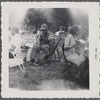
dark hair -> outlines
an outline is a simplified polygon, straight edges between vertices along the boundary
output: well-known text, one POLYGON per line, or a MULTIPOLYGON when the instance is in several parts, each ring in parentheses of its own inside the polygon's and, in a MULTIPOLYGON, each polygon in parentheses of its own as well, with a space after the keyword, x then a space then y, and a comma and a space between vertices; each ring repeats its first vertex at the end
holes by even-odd
POLYGON ((63 26, 60 26, 59 29, 63 29, 63 26))
POLYGON ((79 27, 77 26, 73 26, 70 31, 70 33, 73 35, 77 35, 75 34, 79 31, 79 27))

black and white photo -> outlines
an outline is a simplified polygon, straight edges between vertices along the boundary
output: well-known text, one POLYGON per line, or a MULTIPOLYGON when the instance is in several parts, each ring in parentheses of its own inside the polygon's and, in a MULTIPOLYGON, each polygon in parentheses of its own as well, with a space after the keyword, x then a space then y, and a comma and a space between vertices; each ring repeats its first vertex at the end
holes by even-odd
POLYGON ((96 43, 98 34, 95 33, 99 31, 98 30, 95 25, 97 25, 97 21, 94 17, 94 10, 90 7, 97 5, 90 3, 64 3, 50 2, 38 3, 35 2, 31 3, 12 3, 3 3, 2 25, 3 51, 2 61, 3 61, 2 71, 3 69, 2 75, 5 76, 6 74, 6 78, 3 78, 2 82, 7 84, 2 87, 3 89, 2 94, 9 97, 13 93, 14 93, 13 97, 19 97, 18 95, 25 97, 36 97, 40 94, 36 94, 37 92, 44 94, 38 97, 48 97, 51 93, 55 93, 50 97, 60 97, 60 95, 56 95, 61 93, 61 97, 67 97, 71 97, 71 92, 76 98, 79 92, 80 95, 85 94, 81 97, 85 97, 85 95, 92 94, 93 89, 94 91, 93 85, 96 85, 99 80, 95 81, 96 77, 98 73, 96 66, 98 66, 97 61, 94 56, 95 54, 96 43), (9 96, 4 94, 5 92, 4 87, 9 92, 9 96), (6 14, 6 10, 8 5, 10 6, 6 14), (5 58, 5 63, 3 62, 5 58), (23 95, 25 94, 30 96, 23 95), (91 8, 93 12, 91 12, 91 8), (4 71, 4 67, 6 68, 4 71), (68 93, 68 95, 64 94, 68 93))

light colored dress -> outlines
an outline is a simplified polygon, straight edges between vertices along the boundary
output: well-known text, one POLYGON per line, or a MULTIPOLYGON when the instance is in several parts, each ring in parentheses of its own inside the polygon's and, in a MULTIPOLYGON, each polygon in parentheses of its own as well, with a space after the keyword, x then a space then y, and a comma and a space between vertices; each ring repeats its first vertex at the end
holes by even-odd
POLYGON ((17 34, 13 36, 12 35, 11 41, 9 43, 9 48, 11 48, 11 45, 14 45, 15 47, 14 51, 11 52, 10 50, 10 52, 13 54, 14 58, 10 58, 9 61, 9 67, 13 67, 18 65, 23 64, 23 58, 24 58, 22 53, 21 50, 22 39, 20 35, 21 34, 17 34))
POLYGON ((67 60, 74 63, 78 66, 85 60, 85 57, 82 55, 78 55, 75 51, 76 39, 73 35, 69 34, 65 37, 64 45, 65 43, 64 48, 70 48, 65 50, 65 55, 67 60))
POLYGON ((22 43, 22 39, 20 35, 21 34, 17 34, 11 37, 11 41, 9 43, 9 47, 10 49, 12 44, 13 45, 15 46, 15 50, 11 52, 14 54, 16 54, 20 52, 21 45, 22 43))

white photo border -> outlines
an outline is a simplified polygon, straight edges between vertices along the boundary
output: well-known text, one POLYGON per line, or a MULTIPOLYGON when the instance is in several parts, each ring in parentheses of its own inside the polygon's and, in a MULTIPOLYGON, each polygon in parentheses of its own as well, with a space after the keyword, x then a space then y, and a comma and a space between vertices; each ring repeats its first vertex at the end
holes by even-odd
POLYGON ((99 61, 95 59, 95 48, 98 47, 99 47, 99 26, 99 3, 97 2, 1 2, 1 23, 1 30, 2 36, 1 34, 2 46, 2 50, 1 54, 2 56, 1 60, 2 64, 1 66, 2 66, 1 72, 2 70, 1 76, 2 80, 1 81, 1 96, 4 98, 98 98, 99 96, 99 61), (7 35, 9 24, 9 13, 10 9, 12 9, 15 7, 33 8, 69 8, 80 8, 87 9, 89 12, 89 76, 90 88, 89 90, 71 91, 26 91, 10 89, 9 86, 9 80, 8 59, 8 39, 7 35))

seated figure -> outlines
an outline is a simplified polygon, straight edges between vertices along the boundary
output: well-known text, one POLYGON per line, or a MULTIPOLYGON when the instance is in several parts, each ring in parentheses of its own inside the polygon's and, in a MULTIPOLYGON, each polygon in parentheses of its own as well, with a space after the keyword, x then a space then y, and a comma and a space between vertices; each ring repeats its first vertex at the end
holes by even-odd
POLYGON ((84 53, 80 53, 78 54, 76 51, 77 46, 79 46, 79 42, 83 42, 82 43, 84 42, 85 44, 84 40, 79 39, 78 35, 79 37, 79 28, 77 26, 73 26, 71 29, 69 34, 65 37, 64 44, 64 49, 65 55, 67 60, 77 65, 78 69, 79 69, 79 73, 77 74, 79 74, 81 69, 85 68, 86 64, 85 66, 87 59, 88 58, 84 55, 86 54, 84 54, 86 50, 84 50, 84 53))
POLYGON ((66 33, 65 32, 63 29, 63 26, 60 26, 59 29, 60 30, 56 32, 57 37, 58 36, 66 33))
POLYGON ((50 54, 51 51, 52 53, 54 41, 54 37, 53 33, 48 30, 48 27, 45 23, 41 25, 40 31, 41 31, 39 35, 38 33, 37 44, 34 46, 33 46, 31 54, 32 61, 35 61, 33 62, 38 63, 38 59, 37 58, 41 57, 37 55, 41 52, 39 51, 43 51, 43 56, 44 62, 47 60, 50 54))
POLYGON ((78 55, 75 51, 76 45, 77 47, 76 41, 78 41, 79 30, 78 27, 74 26, 71 28, 70 34, 68 34, 65 38, 65 44, 64 42, 65 46, 64 44, 66 58, 67 60, 72 62, 76 64, 78 67, 85 59, 86 58, 82 55, 78 55))
POLYGON ((19 33, 18 32, 18 28, 14 27, 13 27, 11 31, 11 36, 12 34, 11 40, 9 42, 9 67, 11 67, 15 66, 19 64, 22 64, 23 62, 23 60, 21 59, 23 59, 21 55, 21 50, 20 50, 22 42, 22 39, 19 33))

